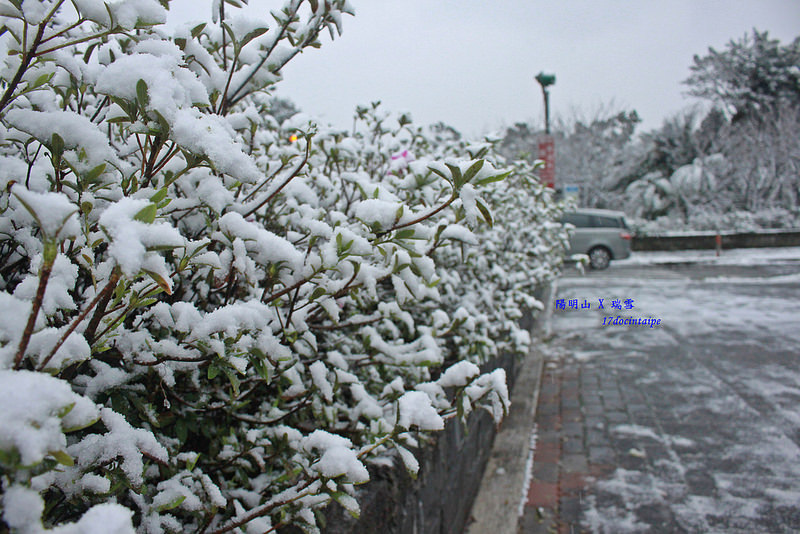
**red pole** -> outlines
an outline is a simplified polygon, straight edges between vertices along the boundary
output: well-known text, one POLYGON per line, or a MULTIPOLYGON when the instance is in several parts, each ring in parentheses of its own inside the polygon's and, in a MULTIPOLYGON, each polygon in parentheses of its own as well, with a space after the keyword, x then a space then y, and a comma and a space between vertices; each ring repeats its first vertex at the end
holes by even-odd
POLYGON ((722 241, 721 236, 718 232, 715 237, 716 256, 720 256, 721 255, 722 245, 722 241))

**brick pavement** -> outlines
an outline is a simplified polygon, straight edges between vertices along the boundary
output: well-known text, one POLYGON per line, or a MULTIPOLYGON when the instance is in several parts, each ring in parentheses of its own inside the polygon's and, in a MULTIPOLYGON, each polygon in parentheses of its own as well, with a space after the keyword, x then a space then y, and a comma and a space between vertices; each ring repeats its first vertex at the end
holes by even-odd
POLYGON ((575 360, 551 360, 545 366, 536 417, 537 436, 532 477, 520 524, 519 534, 558 533, 582 532, 580 521, 582 501, 590 494, 592 482, 611 473, 617 464, 615 451, 610 442, 607 432, 608 425, 627 420, 622 397, 614 378, 603 377, 591 366, 585 367, 575 360))

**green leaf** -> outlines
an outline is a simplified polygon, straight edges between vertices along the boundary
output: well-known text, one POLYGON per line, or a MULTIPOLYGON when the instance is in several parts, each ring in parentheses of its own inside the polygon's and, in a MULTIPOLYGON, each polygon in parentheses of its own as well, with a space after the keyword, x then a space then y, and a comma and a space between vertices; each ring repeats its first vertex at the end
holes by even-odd
POLYGON ((501 181, 508 177, 513 171, 509 171, 504 173, 489 176, 476 181, 474 185, 479 185, 478 186, 501 181))
POLYGON ((88 63, 94 49, 102 42, 99 40, 92 42, 87 48, 83 55, 83 59, 84 63, 88 63))
POLYGON ((476 198, 476 204, 478 209, 481 213, 484 219, 490 227, 493 226, 493 219, 491 213, 489 209, 480 198, 476 198))
POLYGON ((146 109, 149 103, 148 88, 146 82, 142 79, 137 80, 136 88, 137 100, 140 106, 143 110, 146 109))
POLYGON ((242 40, 240 44, 242 47, 254 39, 262 35, 267 32, 268 28, 264 27, 259 27, 246 34, 242 40))
POLYGON ((186 495, 180 495, 171 501, 160 506, 156 509, 158 512, 162 512, 173 509, 177 507, 186 499, 186 495))
POLYGON ((46 265, 52 265, 55 259, 58 254, 58 245, 55 241, 51 240, 47 240, 44 244, 43 251, 43 260, 46 265))
POLYGON ((65 146, 64 140, 59 134, 53 133, 51 137, 51 144, 50 149, 54 158, 60 158, 63 154, 65 146))
POLYGON ((208 366, 207 373, 207 379, 212 380, 218 376, 221 370, 218 366, 217 366, 213 364, 208 366))
POLYGON ((156 204, 150 204, 141 210, 134 216, 134 220, 144 222, 151 225, 154 221, 157 213, 157 208, 156 204))
POLYGON ((105 171, 106 165, 104 162, 89 171, 85 176, 85 182, 90 183, 96 182, 100 175, 105 171))
POLYGON ((450 170, 454 184, 456 189, 460 189, 465 182, 460 170, 458 167, 451 164, 446 163, 447 168, 450 170))
POLYGON ((132 122, 132 120, 130 117, 118 116, 120 117, 116 117, 110 118, 105 120, 105 122, 112 124, 120 124, 126 122, 132 122))
POLYGON ((313 301, 326 294, 327 292, 324 288, 320 287, 316 287, 309 298, 309 300, 313 301))
POLYGON ((206 25, 206 23, 202 23, 192 28, 190 32, 192 37, 193 38, 197 38, 200 33, 205 29, 206 25))
POLYGON ((413 239, 416 233, 413 228, 406 228, 400 230, 396 232, 395 237, 397 239, 413 239))
POLYGON ((39 87, 50 81, 53 77, 55 73, 48 73, 40 75, 29 88, 32 89, 39 87))
POLYGON ((159 129, 156 133, 163 138, 168 137, 170 132, 170 127, 167 121, 160 112, 154 110, 155 117, 159 125, 159 129))
POLYGON ((175 424, 175 431, 176 435, 181 442, 185 442, 188 437, 188 428, 185 419, 178 419, 175 424))
POLYGON ((241 383, 239 379, 236 375, 233 369, 227 367, 222 370, 228 378, 233 390, 234 397, 238 397, 240 390, 240 383, 241 383))
POLYGON ((441 170, 431 166, 428 166, 428 169, 443 178, 449 183, 452 185, 452 177, 448 176, 443 172, 441 170))
POLYGON ((166 197, 167 193, 167 188, 165 187, 159 190, 153 195, 150 197, 150 201, 155 204, 157 204, 166 197))
POLYGON ((147 299, 143 299, 138 302, 136 307, 139 308, 146 307, 154 304, 159 301, 157 300, 159 299, 151 298, 145 298, 147 299))
POLYGON ((64 451, 58 450, 56 451, 49 451, 49 454, 60 464, 69 467, 74 466, 74 461, 72 457, 64 451))
POLYGON ((186 470, 192 472, 195 467, 200 457, 199 453, 194 456, 194 458, 187 460, 186 465, 186 470))
POLYGON ((469 183, 475 176, 480 170, 483 166, 485 162, 484 160, 478 160, 469 167, 463 178, 465 183, 469 183))

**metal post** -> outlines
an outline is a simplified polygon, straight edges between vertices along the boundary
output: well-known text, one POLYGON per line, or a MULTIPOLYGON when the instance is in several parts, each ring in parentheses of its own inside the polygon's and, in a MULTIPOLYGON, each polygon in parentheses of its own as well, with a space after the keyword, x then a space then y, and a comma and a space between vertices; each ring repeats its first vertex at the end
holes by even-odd
POLYGON ((554 74, 545 74, 541 72, 534 78, 541 86, 544 98, 545 114, 545 131, 546 135, 550 135, 549 112, 549 92, 547 88, 549 86, 555 84, 556 78, 554 74))
POLYGON ((549 92, 543 85, 542 88, 544 95, 545 117, 545 131, 546 135, 550 135, 549 107, 549 92))

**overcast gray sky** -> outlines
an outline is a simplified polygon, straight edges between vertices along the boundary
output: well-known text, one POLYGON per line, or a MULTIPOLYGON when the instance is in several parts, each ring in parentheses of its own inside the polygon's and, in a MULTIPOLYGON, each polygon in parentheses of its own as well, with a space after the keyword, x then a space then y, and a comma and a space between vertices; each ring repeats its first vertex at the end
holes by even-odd
MULTIPOLYGON (((614 109, 635 109, 644 120, 643 129, 657 128, 664 119, 693 103, 682 95, 694 53, 704 55, 710 45, 718 49, 756 28, 786 43, 800 35, 800 0, 682 0, 634 1, 579 0, 559 1, 522 0, 351 0, 357 16, 345 17, 343 35, 332 43, 326 36, 321 49, 307 51, 287 65, 276 94, 292 99, 302 110, 326 122, 343 127, 351 125, 354 106, 380 99, 389 110, 410 112, 418 124, 443 121, 471 137, 521 121, 543 121, 542 93, 533 78, 540 71, 556 73, 557 81, 551 89, 551 114, 564 117, 578 112, 588 116, 613 102, 614 109)), ((210 17, 210 0, 178 0, 173 2, 171 21, 210 17)), ((250 0, 250 9, 263 12, 282 4, 279 0, 250 0)))

